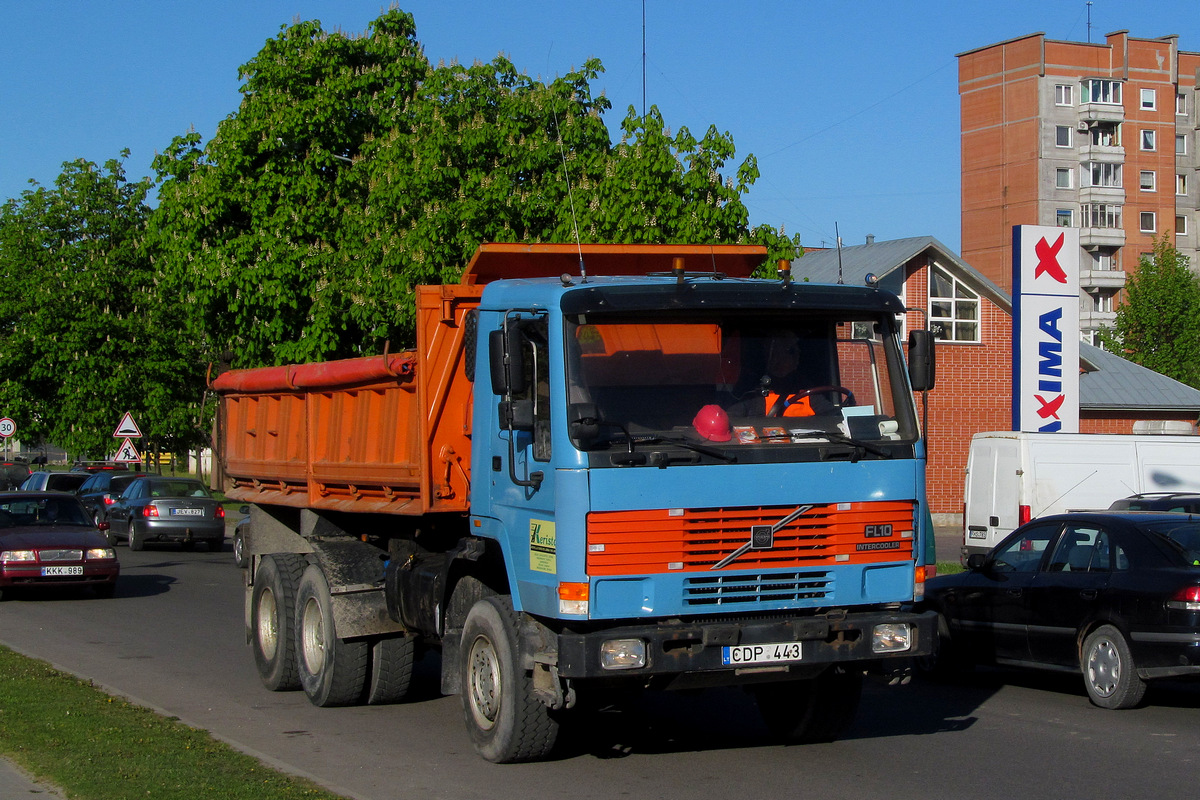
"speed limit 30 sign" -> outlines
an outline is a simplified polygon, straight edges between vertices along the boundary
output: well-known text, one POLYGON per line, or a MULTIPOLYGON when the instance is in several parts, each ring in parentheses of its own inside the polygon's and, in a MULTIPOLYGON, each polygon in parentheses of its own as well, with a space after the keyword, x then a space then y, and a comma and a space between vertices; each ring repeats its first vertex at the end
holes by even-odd
POLYGON ((0 419, 0 437, 8 438, 14 435, 16 431, 15 421, 10 418, 5 417, 0 419))

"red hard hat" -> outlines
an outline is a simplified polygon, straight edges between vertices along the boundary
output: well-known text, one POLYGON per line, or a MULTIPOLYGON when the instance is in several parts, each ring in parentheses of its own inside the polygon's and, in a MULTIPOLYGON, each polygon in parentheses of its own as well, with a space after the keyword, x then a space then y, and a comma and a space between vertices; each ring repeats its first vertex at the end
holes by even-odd
POLYGON ((700 409, 693 420, 693 425, 698 434, 709 441, 724 442, 731 440, 731 428, 728 415, 720 406, 713 404, 707 404, 700 409))

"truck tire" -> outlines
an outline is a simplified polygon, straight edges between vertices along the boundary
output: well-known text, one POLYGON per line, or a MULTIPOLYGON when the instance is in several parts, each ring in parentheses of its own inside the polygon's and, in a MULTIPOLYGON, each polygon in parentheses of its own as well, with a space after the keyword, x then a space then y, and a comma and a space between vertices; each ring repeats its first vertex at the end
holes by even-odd
POLYGON ((319 566, 310 563, 300 577, 296 595, 296 657, 301 686, 312 704, 321 707, 343 706, 358 703, 363 699, 371 650, 370 642, 363 640, 347 640, 338 638, 333 618, 331 594, 326 577, 319 566))
POLYGON ((462 698, 466 723, 476 750, 486 760, 496 763, 507 763, 537 760, 549 754, 557 738, 558 722, 547 707, 535 697, 531 675, 521 667, 519 651, 518 617, 508 596, 497 595, 482 599, 474 604, 465 621, 460 650, 462 698))
POLYGON ((271 691, 288 691, 300 688, 296 659, 294 624, 297 584, 306 564, 304 558, 297 554, 281 553, 264 556, 260 559, 251 596, 251 639, 257 669, 262 683, 271 691))
POLYGON ((830 742, 843 735, 853 722, 860 702, 863 680, 862 671, 832 666, 816 678, 799 681, 762 684, 754 687, 755 700, 765 724, 773 737, 792 743, 800 744, 830 742))
POLYGON ((364 698, 368 705, 378 705, 394 703, 402 701, 408 692, 412 677, 415 658, 415 638, 410 636, 396 636, 376 640, 371 646, 370 671, 364 698))

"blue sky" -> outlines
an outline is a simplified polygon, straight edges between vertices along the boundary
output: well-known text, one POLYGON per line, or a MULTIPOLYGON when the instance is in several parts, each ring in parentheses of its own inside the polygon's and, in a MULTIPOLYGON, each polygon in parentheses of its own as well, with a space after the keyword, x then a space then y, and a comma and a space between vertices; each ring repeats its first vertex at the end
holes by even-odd
MULTIPOLYGON (((1088 41, 1088 4, 1083 0, 820 2, 813 0, 645 0, 645 89, 647 104, 658 106, 671 130, 685 125, 699 136, 711 125, 732 135, 738 150, 729 172, 748 154, 756 155, 763 176, 745 199, 754 224, 779 225, 811 247, 832 244, 837 227, 845 244, 860 244, 868 233, 883 239, 932 234, 956 251, 960 247, 957 53, 1039 31, 1059 40, 1088 41)), ((320 20, 325 29, 359 33, 386 8, 385 0, 0 0, 0 200, 20 195, 31 179, 50 186, 67 160, 82 158, 101 163, 128 147, 127 173, 135 178, 151 174, 150 161, 175 135, 194 128, 207 140, 239 103, 238 67, 295 18, 320 20)), ((643 3, 639 0, 600 2, 403 0, 398 5, 415 16, 418 37, 430 61, 488 62, 501 51, 530 76, 553 77, 597 56, 607 69, 594 86, 614 103, 606 121, 614 130, 630 105, 643 109, 643 3)), ((1091 5, 1091 42, 1116 29, 1149 38, 1178 33, 1181 50, 1200 52, 1200 7, 1195 0, 1095 0, 1091 5)))

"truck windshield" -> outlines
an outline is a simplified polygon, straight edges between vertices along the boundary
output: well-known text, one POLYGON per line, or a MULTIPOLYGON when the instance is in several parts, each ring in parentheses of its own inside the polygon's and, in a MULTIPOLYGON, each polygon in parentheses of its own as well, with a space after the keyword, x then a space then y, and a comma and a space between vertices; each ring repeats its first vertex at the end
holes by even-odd
POLYGON ((746 312, 664 321, 661 315, 619 316, 577 315, 566 322, 569 402, 599 423, 599 436, 585 444, 585 449, 635 445, 640 441, 667 441, 720 446, 741 457, 754 451, 788 445, 797 450, 849 439, 870 444, 877 455, 883 445, 913 442, 917 435, 915 411, 901 356, 896 322, 891 315, 858 311, 842 315, 808 312, 801 316, 767 316, 746 312))

